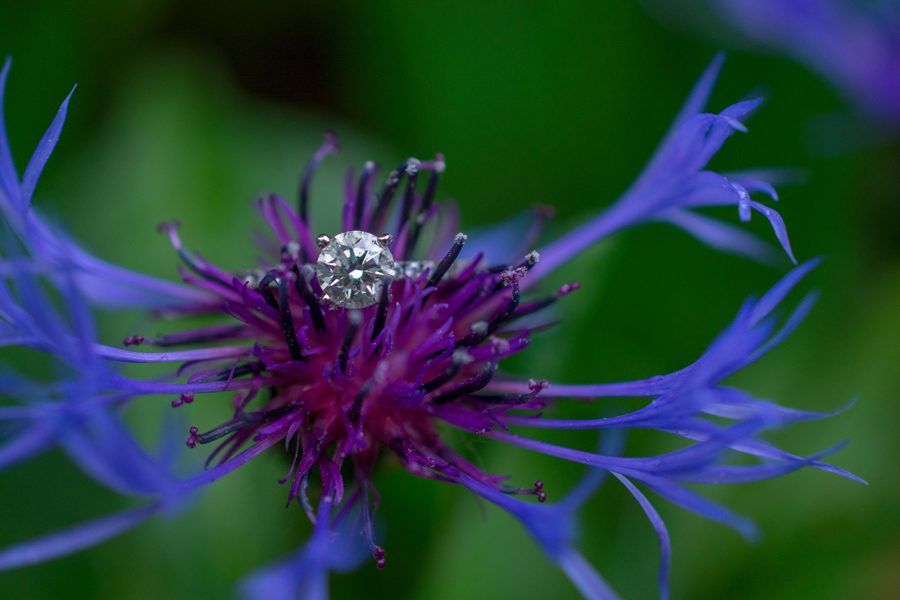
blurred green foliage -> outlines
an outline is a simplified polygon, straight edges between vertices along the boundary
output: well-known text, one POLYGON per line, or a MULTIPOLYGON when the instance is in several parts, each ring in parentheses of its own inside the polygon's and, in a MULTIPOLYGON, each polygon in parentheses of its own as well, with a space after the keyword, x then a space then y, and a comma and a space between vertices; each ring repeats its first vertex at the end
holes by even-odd
MULTIPOLYGON (((174 276, 175 257, 154 225, 177 216, 188 244, 231 269, 253 264, 251 199, 269 190, 291 197, 302 165, 328 127, 339 131, 345 153, 327 164, 315 185, 316 213, 323 230, 335 223, 343 169, 370 157, 390 166, 408 155, 446 154, 449 167, 442 191, 458 200, 466 227, 499 221, 541 202, 557 207, 557 232, 612 202, 638 173, 715 47, 667 31, 632 3, 446 2, 313 2, 308 5, 149 1, 71 4, 61 1, 0 3, 0 49, 14 56, 6 107, 9 136, 21 166, 72 83, 79 82, 65 133, 38 191, 38 203, 101 257, 156 275, 174 276)), ((782 210, 799 258, 828 257, 811 281, 825 293, 818 309, 789 343, 740 378, 740 385, 793 406, 829 410, 858 395, 855 409, 827 422, 798 426, 778 436, 790 449, 805 453, 849 437, 853 442, 835 461, 871 481, 868 489, 815 471, 710 493, 760 522, 766 538, 750 547, 732 532, 657 502, 670 527, 674 545, 673 589, 675 598, 884 598, 900 596, 900 535, 895 401, 900 393, 900 189, 897 144, 822 155, 815 116, 847 111, 825 86, 801 68, 777 57, 733 54, 714 93, 712 109, 762 90, 770 101, 750 123, 751 133, 731 140, 716 161, 716 167, 788 166, 806 169, 806 183, 782 189, 782 210)), ((583 289, 566 300, 564 325, 543 335, 514 367, 518 372, 572 382, 620 380, 674 370, 692 361, 750 293, 764 290, 782 272, 717 254, 669 227, 653 226, 622 234, 575 261, 559 277, 580 279, 583 289)), ((228 598, 241 575, 296 548, 309 529, 298 511, 283 510, 282 461, 269 455, 214 486, 186 514, 157 521, 89 552, 0 576, 2 598, 228 598)), ((510 518, 450 487, 418 480, 387 463, 378 477, 389 567, 377 573, 373 566, 331 580, 336 598, 575 597, 575 592, 510 518)), ((94 516, 120 504, 53 453, 0 476, 0 546, 94 516)), ((626 598, 655 597, 656 539, 636 503, 612 484, 586 507, 582 540, 585 553, 626 598)), ((578 468, 477 441, 471 444, 486 465, 525 481, 543 478, 552 496, 578 477, 578 468)), ((154 325, 133 314, 102 319, 103 338, 110 341, 154 325)), ((213 424, 225 405, 207 398, 191 407, 190 421, 213 424)), ((136 407, 130 416, 138 425, 155 421, 168 400, 136 407)), ((639 454, 659 446, 655 436, 635 436, 628 450, 639 454)), ((578 406, 562 409, 588 415, 597 408, 578 406)), ((757 218, 750 228, 771 238, 757 218)), ((591 445, 590 437, 576 436, 570 443, 591 445)))

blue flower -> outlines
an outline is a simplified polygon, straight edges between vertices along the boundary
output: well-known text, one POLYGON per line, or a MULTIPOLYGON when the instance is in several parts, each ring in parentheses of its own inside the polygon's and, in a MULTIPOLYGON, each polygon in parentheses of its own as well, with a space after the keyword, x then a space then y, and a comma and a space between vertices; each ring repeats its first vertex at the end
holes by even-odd
MULTIPOLYGON (((624 196, 586 223, 536 251, 528 251, 548 213, 540 210, 524 232, 517 222, 471 240, 457 229, 456 212, 436 202, 437 186, 447 165, 440 154, 431 160, 408 159, 389 172, 376 193, 376 164, 369 161, 345 188, 341 235, 315 237, 309 206, 310 183, 320 162, 339 148, 330 133, 301 176, 296 208, 276 194, 260 199, 257 210, 271 230, 265 267, 237 273, 221 269, 184 245, 174 222, 161 226, 183 263, 179 285, 134 274, 92 256, 46 223, 30 208, 34 185, 61 130, 67 100, 19 182, 4 139, 0 145, 3 178, 2 213, 25 254, 4 253, 0 308, 3 342, 49 353, 73 371, 23 397, 26 406, 3 417, 26 423, 0 451, 18 461, 51 444, 60 444, 86 473, 114 491, 145 500, 136 509, 0 552, 0 568, 10 568, 70 552, 111 537, 159 511, 177 509, 191 494, 283 443, 290 465, 284 479, 288 504, 298 502, 315 525, 311 539, 296 555, 247 579, 242 589, 250 597, 325 597, 328 572, 352 568, 362 547, 384 568, 387 553, 376 541, 374 515, 379 500, 373 477, 383 453, 393 453, 412 475, 462 486, 513 514, 587 598, 610 598, 616 594, 577 550, 577 510, 609 474, 630 492, 652 523, 661 544, 660 594, 667 598, 670 540, 661 518, 641 487, 668 501, 753 536, 753 523, 702 496, 684 484, 726 484, 770 478, 809 466, 857 480, 847 472, 821 460, 836 447, 811 457, 796 456, 762 439, 766 431, 797 421, 830 416, 785 408, 723 383, 773 349, 797 327, 814 302, 809 295, 781 322, 775 309, 816 264, 813 260, 795 268, 762 297, 748 300, 728 327, 693 364, 673 373, 633 382, 570 385, 546 382, 540 373, 522 381, 500 369, 505 358, 529 349, 532 332, 547 326, 546 309, 580 287, 572 282, 545 296, 526 297, 532 287, 578 253, 619 230, 651 221, 671 222, 716 248, 771 261, 773 248, 738 228, 694 212, 701 207, 732 205, 743 222, 755 211, 766 217, 787 257, 794 260, 782 217, 754 195, 778 199, 764 172, 724 174, 707 169, 709 161, 759 104, 758 100, 741 101, 717 113, 702 113, 723 59, 718 56, 702 76, 648 166, 624 196), (235 394, 226 416, 209 428, 189 427, 186 447, 214 444, 204 471, 183 477, 139 446, 118 418, 122 407, 148 394, 172 394, 172 407, 185 410, 197 395, 226 391, 235 394), (551 504, 541 481, 519 487, 470 463, 441 433, 446 425, 476 436, 589 466, 589 474, 568 496, 551 504), (216 323, 153 338, 129 334, 119 348, 95 342, 89 304, 108 307, 164 307, 163 316, 206 315, 216 323), (612 446, 592 453, 544 442, 522 434, 535 428, 593 429, 615 435, 639 427, 682 438, 682 449, 648 457, 624 456, 612 446), (545 415, 561 398, 646 397, 645 406, 622 414, 582 420, 551 419, 545 415), (125 377, 114 368, 116 363, 170 363, 170 374, 161 378, 125 377), (65 297, 69 317, 41 294, 37 276, 65 297), (731 455, 750 456, 755 464, 731 464, 731 455)), ((11 376, 11 390, 33 385, 11 376)))
MULTIPOLYGON (((43 353, 48 359, 42 360, 56 375, 51 381, 33 381, 9 369, 0 374, 4 394, 19 404, 0 407, 0 470, 29 459, 53 447, 60 447, 85 474, 114 492, 139 500, 139 506, 0 551, 0 570, 36 563, 97 544, 132 528, 154 514, 179 509, 190 490, 171 472, 172 457, 150 455, 134 438, 117 413, 132 395, 117 385, 118 377, 96 340, 93 317, 84 288, 91 280, 127 271, 115 267, 86 276, 88 265, 103 265, 70 243, 64 235, 33 212, 30 201, 38 178, 60 134, 68 103, 67 97, 32 157, 20 182, 4 135, 0 135, 0 209, 4 217, 4 228, 0 233, 0 272, 0 346, 18 346, 43 353)), ((0 108, 9 65, 8 60, 0 73, 0 108)), ((125 281, 141 281, 141 277, 125 277, 125 281)))
POLYGON ((754 210, 769 220, 779 242, 791 260, 795 262, 783 220, 775 210, 753 199, 751 193, 761 193, 775 200, 779 198, 764 172, 722 174, 707 169, 708 163, 733 133, 748 131, 743 122, 761 103, 760 99, 739 102, 718 113, 702 113, 725 57, 720 54, 705 71, 676 118, 673 126, 656 151, 647 166, 625 194, 604 212, 541 250, 541 263, 536 270, 532 282, 541 275, 551 271, 575 254, 601 239, 626 227, 649 221, 665 221, 677 225, 711 246, 762 260, 771 260, 771 252, 766 245, 753 236, 734 227, 695 213, 694 208, 732 205, 737 207, 741 221, 749 221, 754 210))
POLYGON ((36 563, 94 545, 130 529, 154 514, 175 511, 181 506, 189 491, 171 471, 172 455, 151 456, 136 440, 120 419, 117 411, 131 396, 114 388, 115 374, 95 351, 92 318, 71 277, 63 272, 54 272, 40 262, 24 257, 9 260, 6 253, 3 263, 7 281, 0 283, 1 343, 33 348, 50 356, 57 373, 53 381, 33 381, 8 370, 0 379, 6 394, 22 404, 0 407, 0 424, 5 435, 0 443, 0 470, 30 458, 58 445, 86 475, 112 491, 140 501, 136 507, 0 551, 0 570, 36 563), (62 283, 58 290, 64 299, 65 313, 61 314, 43 288, 43 278, 62 283))
POLYGON ((855 2, 851 0, 715 0, 712 5, 735 29, 772 50, 786 54, 803 64, 827 81, 875 121, 897 127, 900 123, 900 5, 891 1, 855 2))

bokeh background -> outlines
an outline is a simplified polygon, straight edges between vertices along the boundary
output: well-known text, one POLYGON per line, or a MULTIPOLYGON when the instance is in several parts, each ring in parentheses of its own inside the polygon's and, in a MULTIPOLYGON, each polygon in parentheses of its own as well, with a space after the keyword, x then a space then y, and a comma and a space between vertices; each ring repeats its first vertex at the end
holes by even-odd
MULTIPOLYGON (((458 199, 467 230, 508 218, 539 202, 555 206, 557 233, 611 203, 639 172, 700 72, 718 49, 713 43, 666 27, 633 2, 363 2, 247 3, 134 0, 114 3, 4 2, 0 4, 0 51, 15 57, 6 100, 7 125, 18 165, 22 165, 72 84, 78 83, 65 131, 38 190, 37 202, 98 255, 139 270, 174 278, 176 258, 154 226, 177 216, 191 247, 234 269, 254 262, 252 199, 270 190, 292 197, 302 165, 328 128, 338 131, 345 152, 326 164, 314 188, 318 214, 335 222, 343 172, 368 157, 390 166, 410 155, 448 157, 442 195, 458 199)), ((826 422, 802 425, 778 434, 790 450, 807 453, 848 437, 853 443, 834 460, 872 482, 868 488, 818 472, 800 472, 780 480, 710 491, 713 497, 758 520, 766 536, 752 547, 731 531, 658 502, 674 542, 673 589, 675 598, 894 598, 900 596, 900 434, 900 175, 900 143, 845 140, 821 115, 837 116, 852 131, 851 112, 831 90, 801 67, 777 56, 732 52, 712 100, 713 110, 760 91, 770 100, 750 123, 751 133, 734 137, 715 161, 716 168, 787 166, 804 170, 803 184, 782 188, 781 209, 799 259, 827 257, 809 281, 824 292, 819 306, 792 340, 736 382, 761 395, 806 409, 833 409, 858 396, 854 409, 826 422)), ((671 371, 693 361, 749 293, 762 291, 785 271, 718 254, 667 226, 650 226, 618 235, 567 266, 560 279, 578 278, 584 288, 566 300, 563 326, 542 335, 513 367, 517 372, 572 382, 613 381, 671 371)), ((0 598, 227 598, 242 575, 296 549, 308 530, 300 511, 283 509, 285 490, 276 483, 287 464, 274 454, 218 483, 181 516, 157 520, 98 548, 43 565, 0 575, 0 598)), ((355 573, 331 578, 334 598, 575 598, 576 592, 511 518, 448 486, 414 480, 394 464, 385 464, 377 479, 388 568, 380 572, 370 563, 355 573)), ((89 482, 53 452, 0 476, 0 546, 122 507, 124 502, 89 482)), ((617 485, 608 485, 585 508, 582 543, 586 555, 625 598, 654 598, 658 548, 640 507, 617 485)), ((483 463, 526 482, 542 478, 553 496, 580 475, 572 465, 474 442, 483 463)), ((109 342, 155 326, 133 315, 101 317, 102 335, 109 342)), ((168 400, 133 408, 130 419, 149 436, 168 400)), ((191 423, 214 424, 226 405, 205 399, 188 408, 191 423)), ((630 453, 660 448, 657 435, 629 439, 630 453)), ((771 240, 759 217, 749 227, 771 240)), ((590 415, 595 406, 562 409, 590 415)))

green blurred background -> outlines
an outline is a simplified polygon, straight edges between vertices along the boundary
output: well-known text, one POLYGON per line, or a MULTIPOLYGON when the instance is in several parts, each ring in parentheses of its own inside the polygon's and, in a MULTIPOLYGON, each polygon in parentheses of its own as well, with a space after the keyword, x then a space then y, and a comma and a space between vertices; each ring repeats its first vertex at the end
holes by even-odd
MULTIPOLYGON (((253 263, 251 200, 266 190, 293 196, 299 171, 327 128, 338 130, 345 152, 327 163, 314 189, 318 214, 336 217, 343 171, 369 157, 390 166, 407 156, 444 152, 449 163, 442 194, 458 199, 466 228, 497 222, 541 202, 557 207, 556 233, 613 201, 642 168, 696 78, 718 48, 667 29, 631 2, 376 2, 238 3, 133 0, 119 3, 13 2, 0 3, 0 50, 15 57, 5 104, 9 136, 21 167, 73 82, 78 84, 66 129, 37 193, 37 202, 101 257, 154 274, 173 278, 176 259, 154 225, 177 216, 188 244, 231 269, 253 263)), ((717 168, 788 166, 806 169, 805 183, 782 189, 781 209, 799 259, 827 257, 810 281, 824 292, 819 306, 793 339, 735 383, 800 409, 832 409, 858 395, 855 409, 829 421, 798 426, 776 436, 790 450, 808 453, 848 437, 853 442, 835 460, 872 482, 868 488, 817 472, 802 472, 780 480, 710 491, 711 496, 756 519, 766 535, 753 547, 728 530, 656 501, 674 537, 674 598, 900 598, 900 482, 896 403, 900 390, 900 146, 883 144, 824 153, 817 149, 843 146, 815 117, 849 111, 834 94, 803 68, 779 57, 732 53, 712 99, 712 110, 759 91, 770 100, 750 123, 751 133, 731 140, 713 164, 717 168)), ((540 338, 513 367, 519 373, 572 382, 614 381, 670 371, 693 361, 749 293, 765 290, 783 271, 712 252, 673 228, 650 226, 621 234, 569 265, 559 279, 579 278, 584 288, 565 302, 565 324, 540 338)), ((241 575, 295 549, 309 530, 299 511, 284 511, 285 489, 275 483, 287 465, 273 454, 217 484, 180 517, 159 519, 96 549, 39 566, 0 575, 0 598, 229 598, 241 575)), ((379 572, 371 565, 331 580, 334 598, 571 598, 577 593, 511 518, 454 488, 413 479, 392 463, 378 473, 388 568, 379 572)), ((0 547, 127 504, 86 480, 55 452, 0 476, 0 547)), ((619 486, 609 485, 585 508, 582 543, 585 554, 625 598, 654 598, 657 540, 639 507, 619 486)), ((572 466, 475 441, 482 463, 526 482, 541 478, 557 496, 580 472, 572 466)), ((154 327, 134 315, 102 318, 102 336, 109 341, 154 327)), ((189 421, 212 426, 225 412, 224 401, 206 399, 189 408, 189 421)), ((167 399, 134 408, 130 416, 139 428, 158 420, 167 399)), ((659 436, 635 436, 627 449, 636 454, 661 448, 659 436)), ((771 240, 761 218, 749 227, 771 240)), ((581 406, 565 410, 590 415, 598 409, 581 406)), ((591 445, 589 435, 569 443, 591 445)), ((736 222, 735 209, 719 215, 736 222)))

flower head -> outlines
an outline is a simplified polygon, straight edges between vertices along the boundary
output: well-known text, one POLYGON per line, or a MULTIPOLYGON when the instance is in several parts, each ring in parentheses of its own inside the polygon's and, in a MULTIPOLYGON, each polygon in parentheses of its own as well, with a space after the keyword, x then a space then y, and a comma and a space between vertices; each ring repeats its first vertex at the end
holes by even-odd
MULTIPOLYGON (((105 370, 91 373, 92 391, 78 406, 100 406, 91 416, 106 425, 118 407, 148 394, 171 394, 171 406, 182 411, 203 395, 226 391, 233 394, 220 422, 189 427, 185 443, 190 450, 208 446, 207 470, 185 479, 162 477, 153 484, 115 477, 119 446, 131 446, 130 438, 108 439, 113 430, 97 432, 99 460, 84 465, 115 488, 141 495, 172 489, 176 499, 243 466, 267 449, 282 446, 290 464, 283 479, 287 504, 299 503, 316 525, 311 541, 297 556, 248 580, 243 591, 260 596, 303 589, 313 597, 324 594, 326 571, 351 566, 343 544, 356 540, 369 550, 378 568, 386 565, 386 553, 376 539, 373 515, 379 498, 372 475, 384 454, 392 454, 414 476, 460 485, 515 515, 586 597, 610 597, 615 594, 577 551, 576 511, 609 473, 635 497, 655 528, 662 544, 661 593, 667 595, 669 539, 663 522, 637 484, 674 503, 752 535, 752 524, 690 489, 684 483, 723 484, 771 477, 809 466, 854 478, 837 467, 778 449, 759 437, 764 431, 790 422, 827 415, 786 409, 723 384, 723 380, 769 352, 793 330, 813 304, 807 297, 779 328, 775 309, 815 263, 800 265, 758 300, 748 300, 731 324, 696 362, 677 372, 640 381, 596 385, 548 383, 541 375, 519 380, 503 370, 504 359, 528 349, 534 331, 547 326, 546 309, 580 287, 575 281, 544 295, 527 296, 529 290, 568 259, 613 232, 646 221, 672 221, 712 245, 756 257, 771 257, 769 246, 738 229, 692 212, 699 207, 733 204, 745 221, 755 209, 769 220, 781 245, 793 260, 783 221, 775 211, 751 197, 755 192, 776 196, 761 174, 724 175, 706 169, 708 162, 732 133, 746 130, 743 121, 759 102, 740 102, 716 114, 701 112, 722 62, 718 57, 703 76, 650 164, 623 198, 579 228, 540 249, 497 250, 497 238, 470 239, 459 231, 455 215, 436 202, 445 159, 408 159, 378 180, 378 166, 369 161, 345 188, 342 231, 318 235, 309 206, 310 186, 318 164, 338 147, 330 133, 301 176, 296 206, 275 194, 260 199, 256 208, 271 230, 262 266, 239 272, 223 270, 183 244, 177 223, 161 225, 181 260, 183 286, 158 282, 112 267, 52 235, 28 206, 15 204, 22 194, 7 194, 8 220, 37 256, 57 266, 68 256, 68 279, 54 269, 50 282, 70 281, 74 291, 107 306, 128 302, 118 287, 139 284, 164 317, 209 316, 215 324, 154 337, 130 332, 119 348, 90 341, 80 352, 105 370), (589 466, 591 473, 570 495, 551 503, 541 481, 522 485, 472 464, 442 433, 443 427, 589 466), (610 446, 593 453, 555 445, 522 435, 535 428, 617 430, 643 428, 681 437, 682 449, 649 457, 626 457, 610 446), (647 397, 646 406, 618 415, 586 420, 549 419, 544 416, 560 398, 647 397), (123 376, 107 365, 115 362, 170 364, 169 377, 137 379, 123 376), (757 465, 732 465, 724 461, 735 452, 761 460, 757 465)), ((8 326, 30 332, 29 315, 6 309, 8 326)), ((8 342, 53 352, 45 335, 8 342)), ((94 431, 88 421, 71 430, 76 437, 94 431)), ((93 532, 114 529, 101 522, 93 532)))

